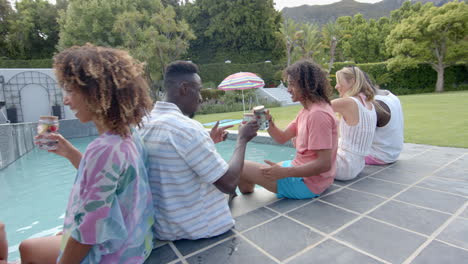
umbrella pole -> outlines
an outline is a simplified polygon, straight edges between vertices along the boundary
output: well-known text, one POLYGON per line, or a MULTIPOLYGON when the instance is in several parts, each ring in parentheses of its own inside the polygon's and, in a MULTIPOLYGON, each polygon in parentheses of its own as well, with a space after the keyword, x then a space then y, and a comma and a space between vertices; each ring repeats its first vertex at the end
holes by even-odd
POLYGON ((244 114, 245 112, 245 108, 244 97, 243 90, 240 91, 242 91, 242 95, 243 109, 244 114))

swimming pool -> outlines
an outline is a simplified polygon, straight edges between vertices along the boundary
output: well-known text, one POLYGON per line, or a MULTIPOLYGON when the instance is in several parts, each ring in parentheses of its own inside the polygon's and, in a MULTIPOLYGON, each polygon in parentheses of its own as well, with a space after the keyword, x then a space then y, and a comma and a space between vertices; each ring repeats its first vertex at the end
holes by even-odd
MULTIPOLYGON (((21 241, 25 239, 50 235, 60 231, 63 223, 64 213, 71 187, 75 176, 76 170, 67 160, 54 154, 36 148, 6 168, 0 171, 0 220, 6 224, 9 247, 9 260, 14 260, 19 257, 18 246, 21 241)), ((295 153, 294 148, 265 144, 249 143, 246 152, 246 159, 263 163, 264 158, 276 162, 293 158, 295 153)), ((235 146, 235 141, 229 140, 216 145, 218 151, 225 160, 230 160, 235 146)), ((82 151, 95 137, 72 139, 71 142, 82 151)))

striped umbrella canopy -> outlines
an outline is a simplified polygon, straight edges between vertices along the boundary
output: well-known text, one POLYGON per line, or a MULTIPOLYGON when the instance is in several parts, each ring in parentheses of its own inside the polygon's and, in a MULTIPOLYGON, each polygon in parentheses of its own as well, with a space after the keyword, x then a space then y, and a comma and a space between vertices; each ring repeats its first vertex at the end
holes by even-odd
POLYGON ((225 91, 230 90, 241 90, 259 88, 263 87, 265 84, 263 80, 255 74, 250 72, 240 72, 228 76, 219 84, 218 89, 225 90, 225 91))
POLYGON ((263 80, 255 74, 250 72, 240 72, 230 75, 224 79, 218 87, 218 89, 225 90, 225 91, 232 90, 242 90, 242 96, 243 110, 245 114, 245 106, 243 90, 247 89, 262 88, 265 84, 263 80))

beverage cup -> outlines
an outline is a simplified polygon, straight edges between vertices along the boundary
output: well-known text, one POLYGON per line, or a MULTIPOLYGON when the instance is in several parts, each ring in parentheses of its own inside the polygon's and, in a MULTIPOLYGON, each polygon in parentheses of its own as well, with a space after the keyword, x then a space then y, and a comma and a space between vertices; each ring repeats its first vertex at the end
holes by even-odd
POLYGON ((261 105, 253 108, 253 112, 257 120, 259 127, 260 130, 265 130, 269 128, 269 121, 266 119, 265 108, 263 105, 261 105))
POLYGON ((57 149, 57 141, 47 138, 50 134, 57 133, 58 133, 59 126, 58 117, 56 116, 41 116, 38 122, 37 130, 38 136, 37 140, 35 140, 39 143, 37 144, 40 149, 49 150, 53 150, 57 149))

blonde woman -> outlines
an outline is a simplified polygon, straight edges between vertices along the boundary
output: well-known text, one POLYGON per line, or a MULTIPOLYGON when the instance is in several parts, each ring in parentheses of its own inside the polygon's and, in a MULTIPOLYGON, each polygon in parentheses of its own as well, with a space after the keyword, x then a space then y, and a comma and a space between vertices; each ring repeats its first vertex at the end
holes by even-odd
POLYGON ((337 83, 335 87, 339 94, 340 98, 332 101, 331 103, 333 110, 341 115, 340 126, 340 137, 338 145, 337 162, 337 171, 335 179, 340 180, 350 180, 356 177, 363 169, 365 165, 365 157, 369 154, 375 132, 377 119, 376 112, 373 104, 374 98, 374 93, 372 87, 367 81, 364 74, 358 67, 353 66, 343 68, 336 73, 337 83))

